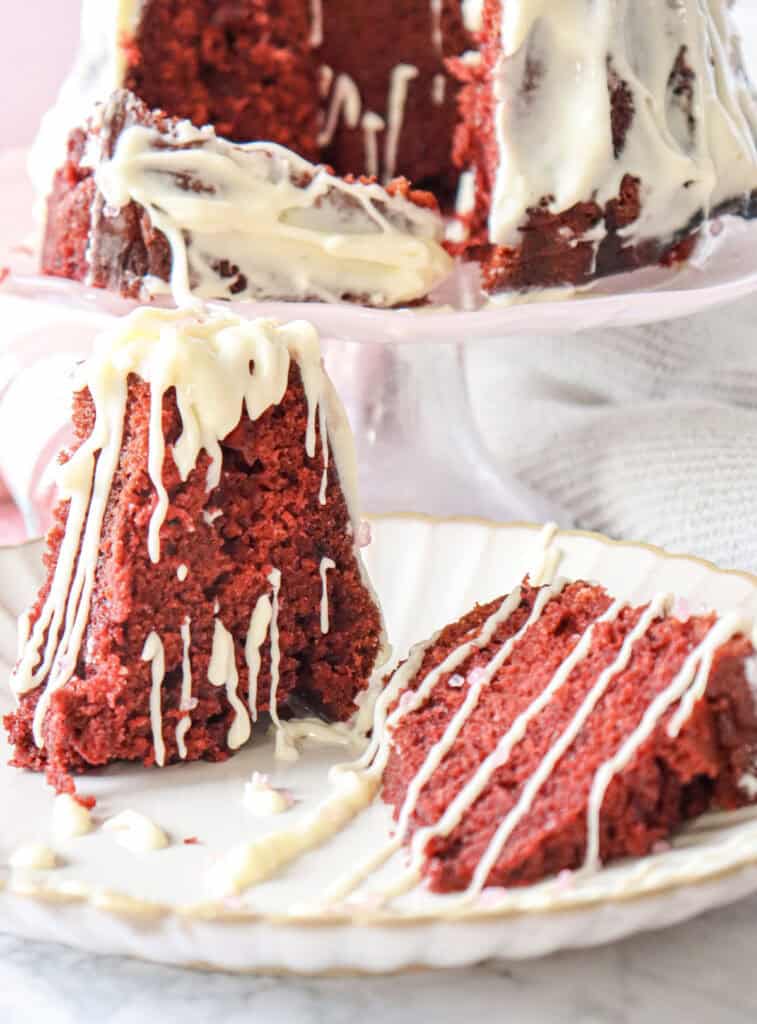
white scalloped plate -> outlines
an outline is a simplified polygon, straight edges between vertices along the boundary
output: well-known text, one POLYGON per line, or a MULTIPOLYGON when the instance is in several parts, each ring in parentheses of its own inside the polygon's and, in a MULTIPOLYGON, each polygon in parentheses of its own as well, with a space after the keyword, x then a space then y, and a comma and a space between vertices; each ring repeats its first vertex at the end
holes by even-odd
MULTIPOLYGON (((49 838, 52 795, 41 777, 9 768, 7 742, 0 743, 0 866, 19 843, 39 840, 52 843, 61 863, 54 871, 18 873, 1 866, 0 929, 24 936, 57 940, 97 952, 129 954, 152 960, 233 970, 270 969, 307 973, 339 970, 390 971, 415 965, 444 966, 468 964, 489 957, 530 957, 567 947, 604 943, 638 930, 669 925, 757 890, 757 813, 715 815, 684 833, 670 851, 602 870, 594 878, 567 886, 550 882, 484 900, 461 919, 444 919, 444 899, 420 890, 378 913, 369 902, 350 911, 307 913, 302 907, 367 851, 387 838, 390 820, 387 809, 377 802, 337 838, 236 900, 215 904, 204 890, 207 868, 232 843, 293 822, 327 792, 327 767, 346 756, 344 751, 308 745, 296 764, 276 763, 269 738, 263 735, 224 765, 186 765, 161 770, 119 766, 83 778, 79 791, 97 797, 97 820, 131 807, 145 812, 168 832, 172 844, 162 851, 137 855, 119 847, 104 830, 57 845, 49 838), (275 784, 291 789, 299 803, 285 815, 266 819, 250 818, 241 803, 243 784, 253 770, 269 772, 275 784)), ((524 524, 495 525, 479 521, 441 521, 397 516, 375 519, 367 563, 384 605, 396 655, 469 607, 511 588, 529 568, 539 550, 538 527, 524 524)), ((560 533, 561 574, 600 580, 618 596, 638 602, 661 590, 674 590, 690 602, 723 611, 741 606, 757 613, 757 579, 641 545, 619 544, 589 533, 560 533)), ((38 543, 0 550, 0 671, 4 676, 15 656, 15 616, 33 594, 40 575, 38 543)), ((3 690, 2 711, 11 704, 3 690)), ((385 870, 400 869, 402 857, 385 870)))

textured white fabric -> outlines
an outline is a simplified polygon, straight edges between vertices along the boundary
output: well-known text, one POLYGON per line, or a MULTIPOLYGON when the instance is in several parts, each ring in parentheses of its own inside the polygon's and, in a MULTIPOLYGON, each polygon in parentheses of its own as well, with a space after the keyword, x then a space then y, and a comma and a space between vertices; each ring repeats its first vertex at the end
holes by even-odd
POLYGON ((613 536, 653 542, 672 550, 698 554, 728 568, 757 569, 757 296, 697 317, 646 327, 557 338, 506 338, 495 344, 469 346, 467 366, 477 417, 498 468, 564 510, 563 520, 613 536))

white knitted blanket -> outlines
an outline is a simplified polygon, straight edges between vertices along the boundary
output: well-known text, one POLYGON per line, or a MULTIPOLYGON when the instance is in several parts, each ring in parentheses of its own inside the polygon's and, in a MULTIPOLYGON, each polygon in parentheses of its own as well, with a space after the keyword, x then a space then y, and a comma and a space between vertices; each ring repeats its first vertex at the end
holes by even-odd
POLYGON ((697 317, 646 327, 551 338, 509 338, 468 348, 468 369, 477 417, 500 471, 554 503, 563 521, 618 537, 654 542, 671 550, 697 554, 721 565, 757 571, 757 296, 697 317))

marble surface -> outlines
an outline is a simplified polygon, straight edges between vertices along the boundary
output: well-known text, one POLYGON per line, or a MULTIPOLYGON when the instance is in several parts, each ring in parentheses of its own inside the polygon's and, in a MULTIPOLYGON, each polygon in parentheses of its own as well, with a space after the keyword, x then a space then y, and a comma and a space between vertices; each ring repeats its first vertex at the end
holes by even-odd
POLYGON ((473 969, 435 973, 423 972, 396 977, 307 979, 206 974, 124 960, 96 958, 60 947, 17 941, 0 934, 0 1021, 4 1024, 141 1024, 145 1021, 203 1024, 210 1020, 231 1024, 351 1024, 355 1021, 394 1024, 407 1021, 481 1021, 495 1010, 498 1020, 522 1024, 566 1021, 572 1024, 627 1024, 684 1021, 688 1024, 753 1024, 757 1016, 757 974, 754 968, 754 951, 757 946, 757 897, 667 931, 634 938, 600 950, 571 952, 527 963, 489 963, 473 969))

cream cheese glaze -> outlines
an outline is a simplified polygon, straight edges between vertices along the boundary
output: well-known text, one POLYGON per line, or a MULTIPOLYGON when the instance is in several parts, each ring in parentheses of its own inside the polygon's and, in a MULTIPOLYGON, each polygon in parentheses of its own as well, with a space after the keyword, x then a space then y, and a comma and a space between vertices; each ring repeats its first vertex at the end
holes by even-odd
MULTIPOLYGON (((233 144, 216 136, 212 128, 197 129, 185 120, 166 132, 134 123, 122 132, 111 157, 103 152, 105 141, 90 147, 85 160, 94 168, 96 184, 105 202, 105 209, 93 208, 93 217, 110 215, 134 200, 147 211, 154 226, 164 233, 171 249, 170 285, 151 277, 148 290, 154 293, 170 290, 179 306, 198 298, 235 298, 337 301, 348 297, 375 306, 392 306, 419 300, 448 274, 452 264, 441 245, 443 226, 439 214, 383 189, 380 185, 345 181, 274 143, 233 144), (219 273, 219 266, 237 267, 238 273, 229 277, 219 273), (187 188, 187 180, 202 187, 187 188)), ((396 154, 399 110, 404 79, 399 80, 391 108, 385 146, 391 162, 396 154)), ((102 121, 108 122, 110 103, 101 112, 102 121)), ((123 102, 121 92, 112 102, 123 102)))
POLYGON ((490 241, 502 245, 516 245, 527 210, 548 196, 551 211, 560 212, 593 198, 601 205, 617 196, 625 174, 642 180, 642 215, 622 233, 629 243, 672 236, 700 214, 713 212, 722 203, 744 197, 757 187, 757 104, 739 62, 735 30, 724 0, 594 0, 507 0, 502 5, 501 38, 503 54, 493 72, 498 163, 489 221, 490 241), (619 153, 614 148, 607 72, 626 83, 633 106, 633 118, 619 153), (672 73, 680 56, 692 72, 690 119, 686 95, 676 94, 672 73))

